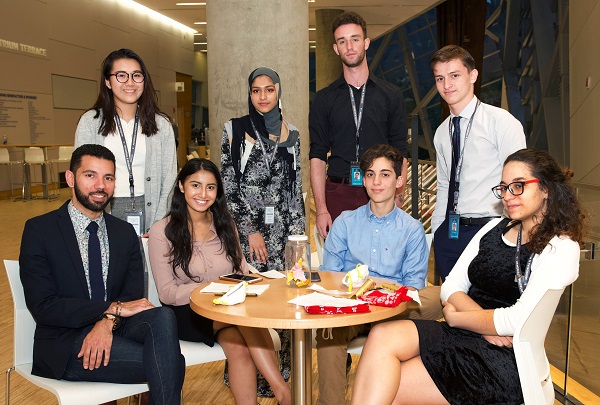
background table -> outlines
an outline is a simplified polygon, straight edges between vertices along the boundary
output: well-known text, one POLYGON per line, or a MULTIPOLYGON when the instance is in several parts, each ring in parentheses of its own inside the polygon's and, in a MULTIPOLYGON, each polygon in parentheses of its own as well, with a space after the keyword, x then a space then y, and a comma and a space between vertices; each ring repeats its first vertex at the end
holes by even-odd
MULTIPOLYGON (((286 286, 284 279, 265 279, 261 283, 269 283, 269 287, 263 294, 257 297, 247 297, 244 303, 231 306, 216 305, 212 303, 215 295, 199 292, 206 284, 200 286, 192 292, 190 299, 191 308, 196 312, 204 317, 225 323, 251 327, 289 329, 293 330, 292 341, 292 387, 293 403, 297 405, 311 404, 312 350, 312 329, 317 328, 342 327, 379 321, 398 315, 406 309, 407 304, 403 303, 394 308, 370 306, 371 312, 351 314, 320 315, 308 314, 303 307, 288 303, 288 301, 302 295, 314 292, 305 288, 291 288, 286 286)), ((318 284, 327 289, 336 289, 344 291, 346 287, 340 282, 346 273, 319 271, 322 281, 318 284)), ((374 278, 377 284, 391 281, 382 279, 374 278)))

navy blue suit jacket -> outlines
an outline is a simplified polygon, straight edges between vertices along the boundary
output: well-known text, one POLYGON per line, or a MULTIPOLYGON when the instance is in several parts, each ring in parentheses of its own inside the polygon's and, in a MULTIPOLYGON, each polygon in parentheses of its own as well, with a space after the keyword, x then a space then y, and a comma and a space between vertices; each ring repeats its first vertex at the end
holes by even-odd
POLYGON ((109 241, 109 269, 106 283, 107 301, 91 302, 80 252, 74 229, 67 209, 68 201, 57 210, 31 219, 26 222, 22 238, 20 254, 20 275, 24 290, 26 303, 36 322, 35 340, 33 351, 33 374, 50 378, 60 379, 64 374, 69 356, 73 349, 74 342, 84 328, 97 322, 112 302, 134 300, 143 297, 144 269, 138 238, 131 224, 104 213, 109 241))

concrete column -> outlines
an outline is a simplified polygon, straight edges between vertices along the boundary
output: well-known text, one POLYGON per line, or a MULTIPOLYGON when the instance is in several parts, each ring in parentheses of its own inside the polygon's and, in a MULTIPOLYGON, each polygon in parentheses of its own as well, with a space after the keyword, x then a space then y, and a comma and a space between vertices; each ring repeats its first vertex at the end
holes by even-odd
POLYGON ((319 9, 315 11, 316 29, 316 46, 315 50, 316 54, 316 89, 317 91, 327 86, 342 75, 342 64, 338 55, 336 55, 333 49, 334 39, 331 30, 331 23, 336 16, 344 12, 344 10, 336 9, 319 9))
POLYGON ((306 0, 220 0, 206 2, 208 49, 207 56, 208 68, 209 132, 211 160, 219 166, 223 125, 230 119, 248 114, 248 88, 247 77, 256 67, 265 66, 270 67, 278 73, 281 79, 282 97, 282 108, 284 119, 298 127, 301 138, 301 159, 304 189, 308 189, 309 179, 308 153, 309 147, 308 124, 309 99, 308 72, 308 4, 306 0))

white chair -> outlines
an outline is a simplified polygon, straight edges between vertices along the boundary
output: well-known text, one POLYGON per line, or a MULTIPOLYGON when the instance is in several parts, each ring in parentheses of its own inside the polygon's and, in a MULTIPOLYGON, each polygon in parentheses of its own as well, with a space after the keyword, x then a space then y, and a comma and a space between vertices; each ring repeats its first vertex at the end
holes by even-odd
POLYGON ((60 181, 58 173, 60 172, 60 164, 66 164, 70 163, 71 157, 74 150, 74 146, 60 146, 58 150, 58 159, 54 159, 50 161, 51 179, 52 183, 56 185, 57 190, 60 190, 60 181))
MULTIPOLYGON (((192 342, 180 340, 180 345, 181 351, 185 358, 186 366, 189 366, 227 359, 221 347, 216 341, 213 347, 200 342, 192 342)), ((159 299, 157 288, 154 280, 150 264, 148 245, 148 238, 142 238, 142 245, 144 250, 146 265, 148 272, 147 276, 148 282, 148 299, 153 305, 158 306, 162 305, 159 299)), ((280 351, 281 345, 278 334, 273 330, 269 329, 277 353, 280 351)))
POLYGON ((539 293, 539 299, 537 305, 525 317, 523 322, 517 328, 513 337, 513 346, 525 405, 538 405, 542 404, 553 405, 555 397, 550 371, 550 366, 545 352, 544 343, 549 327, 564 289, 550 289, 539 293))
MULTIPOLYGON (((51 162, 45 158, 44 151, 42 148, 36 147, 23 148, 24 154, 24 164, 23 187, 25 191, 26 189, 31 197, 32 191, 31 187, 35 184, 41 185, 43 192, 43 197, 49 200, 58 196, 51 193, 50 190, 50 185, 48 179, 48 170, 52 171, 51 166, 51 162), (37 182, 33 182, 33 175, 31 172, 31 168, 36 165, 39 165, 41 169, 41 181, 37 182)), ((50 175, 52 178, 52 173, 50 175)))
POLYGON ((33 358, 33 349, 35 322, 26 306, 24 294, 19 274, 19 262, 10 260, 4 260, 14 304, 14 359, 13 366, 6 371, 6 394, 5 401, 6 405, 10 405, 10 372, 15 371, 27 380, 39 387, 52 393, 57 397, 59 405, 91 405, 110 401, 148 391, 147 383, 135 384, 123 384, 88 382, 75 382, 63 380, 57 380, 36 376, 31 374, 33 358))
POLYGON ((22 165, 23 162, 19 161, 11 161, 9 152, 7 148, 0 148, 0 165, 3 165, 7 167, 9 171, 8 184, 10 188, 11 196, 14 200, 13 187, 14 183, 13 178, 13 174, 12 167, 14 164, 18 164, 22 165))

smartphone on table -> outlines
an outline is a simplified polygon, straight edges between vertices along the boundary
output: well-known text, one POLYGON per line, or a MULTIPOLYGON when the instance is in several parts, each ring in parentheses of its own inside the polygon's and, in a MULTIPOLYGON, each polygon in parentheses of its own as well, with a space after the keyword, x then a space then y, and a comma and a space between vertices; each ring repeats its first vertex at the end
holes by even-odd
POLYGON ((231 281, 236 282, 245 281, 249 283, 254 283, 262 281, 262 277, 244 274, 232 273, 228 274, 219 276, 219 279, 227 281, 231 281))

